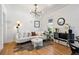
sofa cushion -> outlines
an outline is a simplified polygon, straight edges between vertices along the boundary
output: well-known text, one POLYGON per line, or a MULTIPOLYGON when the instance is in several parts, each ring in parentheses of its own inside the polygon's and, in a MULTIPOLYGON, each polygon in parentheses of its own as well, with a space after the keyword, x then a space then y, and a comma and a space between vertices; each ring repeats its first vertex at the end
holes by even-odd
POLYGON ((37 35, 36 32, 31 32, 31 36, 36 36, 37 35))

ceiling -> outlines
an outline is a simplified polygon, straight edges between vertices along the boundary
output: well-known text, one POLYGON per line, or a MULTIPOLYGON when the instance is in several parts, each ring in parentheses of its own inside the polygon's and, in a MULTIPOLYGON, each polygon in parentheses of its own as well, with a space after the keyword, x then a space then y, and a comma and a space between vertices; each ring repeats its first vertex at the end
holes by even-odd
MULTIPOLYGON (((34 10, 34 5, 32 4, 6 4, 5 6, 8 11, 16 11, 14 10, 19 11, 23 11, 34 10)), ((44 10, 44 9, 49 7, 50 6, 54 6, 50 4, 38 4, 38 9, 39 11, 44 10)))
MULTIPOLYGON (((14 12, 25 12, 23 13, 30 12, 32 10, 34 10, 34 4, 5 4, 5 5, 7 12, 11 12, 9 11, 14 12)), ((68 5, 66 4, 38 4, 38 11, 42 11, 42 13, 44 13, 48 12, 48 14, 51 10, 52 12, 60 9, 68 5)))
MULTIPOLYGON (((16 17, 17 18, 26 16, 27 13, 30 14, 30 11, 34 9, 34 4, 4 4, 5 7, 7 12, 7 17, 9 17, 7 20, 7 22, 11 23, 10 22, 13 17, 16 21, 16 17), (8 22, 8 20, 9 20, 9 21, 8 22)), ((38 10, 41 11, 42 11, 42 15, 45 15, 60 9, 68 5, 66 4, 38 4, 38 10)), ((29 15, 28 14, 28 16, 29 16, 29 15)), ((13 19, 13 21, 14 21, 14 20, 13 19)))

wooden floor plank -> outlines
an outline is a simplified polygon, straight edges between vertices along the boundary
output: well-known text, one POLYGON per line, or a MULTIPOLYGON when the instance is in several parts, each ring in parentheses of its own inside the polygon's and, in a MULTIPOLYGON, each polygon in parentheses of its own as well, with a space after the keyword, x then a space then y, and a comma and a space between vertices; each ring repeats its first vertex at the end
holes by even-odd
POLYGON ((10 43, 4 44, 4 47, 1 53, 3 55, 70 55, 71 53, 70 48, 67 47, 57 43, 53 42, 53 44, 42 48, 40 49, 35 50, 37 49, 35 49, 31 51, 28 51, 26 50, 14 52, 14 48, 16 47, 16 43, 12 42, 14 43, 10 43))

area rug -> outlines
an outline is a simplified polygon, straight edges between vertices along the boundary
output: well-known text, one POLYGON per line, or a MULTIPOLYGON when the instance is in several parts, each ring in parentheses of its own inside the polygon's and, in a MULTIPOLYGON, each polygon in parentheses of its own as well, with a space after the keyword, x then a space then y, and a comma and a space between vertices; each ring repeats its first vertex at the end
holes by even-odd
POLYGON ((52 45, 54 43, 51 41, 45 41, 44 40, 43 45, 42 47, 39 46, 35 48, 33 47, 32 42, 29 42, 22 44, 17 45, 14 49, 16 49, 13 51, 18 52, 16 51, 21 51, 26 50, 31 51, 35 49, 40 49, 47 46, 52 45))

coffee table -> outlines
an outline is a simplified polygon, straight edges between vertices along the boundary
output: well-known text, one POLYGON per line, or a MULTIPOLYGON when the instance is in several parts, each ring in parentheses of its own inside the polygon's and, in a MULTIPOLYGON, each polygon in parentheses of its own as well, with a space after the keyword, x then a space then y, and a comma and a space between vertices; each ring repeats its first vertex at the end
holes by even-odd
POLYGON ((35 39, 31 39, 32 43, 34 47, 35 48, 39 46, 43 46, 43 39, 41 38, 33 38, 35 39))

